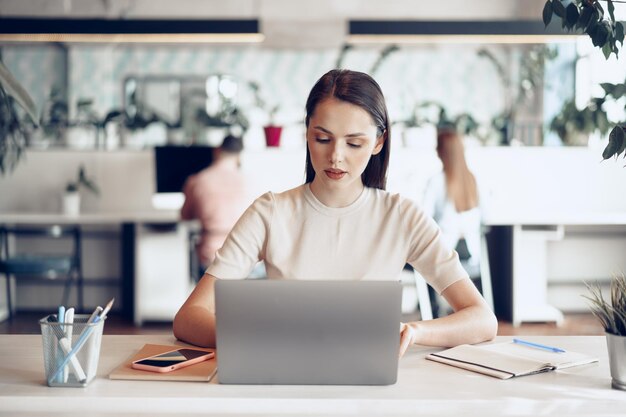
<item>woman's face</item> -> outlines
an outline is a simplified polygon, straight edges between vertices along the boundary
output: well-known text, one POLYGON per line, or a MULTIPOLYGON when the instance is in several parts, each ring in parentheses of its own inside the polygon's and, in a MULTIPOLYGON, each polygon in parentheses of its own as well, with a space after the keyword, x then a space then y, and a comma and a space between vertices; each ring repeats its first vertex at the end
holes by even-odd
POLYGON ((333 98, 327 98, 319 103, 310 119, 306 134, 308 146, 315 177, 313 182, 327 190, 361 191, 362 185, 361 175, 364 171, 371 156, 380 152, 384 142, 384 136, 377 137, 377 129, 370 114, 359 106, 333 98))

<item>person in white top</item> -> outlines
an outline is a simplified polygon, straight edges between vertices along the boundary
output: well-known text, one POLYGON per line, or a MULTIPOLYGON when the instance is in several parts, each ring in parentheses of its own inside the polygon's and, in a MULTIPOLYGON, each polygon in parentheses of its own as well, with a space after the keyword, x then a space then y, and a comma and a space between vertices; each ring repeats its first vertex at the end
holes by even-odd
POLYGON ((240 218, 203 277, 175 317, 173 331, 177 338, 196 345, 215 346, 215 320, 214 283, 216 279, 242 279, 259 260, 265 261, 268 279, 337 280, 396 280, 407 262, 417 269, 451 304, 456 313, 444 318, 422 322, 400 323, 400 356, 412 344, 447 346, 491 340, 496 334, 497 324, 495 317, 464 271, 455 252, 447 248, 441 241, 441 233, 435 222, 408 199, 384 191, 390 150, 390 124, 383 94, 378 84, 368 74, 347 70, 332 70, 320 78, 311 90, 306 105, 306 180, 304 185, 282 193, 267 193, 256 200, 240 218))
MULTIPOLYGON (((480 274, 482 214, 481 200, 476 179, 467 166, 462 139, 453 129, 440 129, 437 136, 437 154, 442 163, 442 171, 431 178, 427 184, 422 205, 425 213, 434 219, 442 231, 442 243, 451 250, 456 250, 459 255, 462 264, 471 279, 479 278, 480 274)), ((445 306, 440 307, 436 295, 431 293, 433 308, 435 317, 444 314, 445 306)))

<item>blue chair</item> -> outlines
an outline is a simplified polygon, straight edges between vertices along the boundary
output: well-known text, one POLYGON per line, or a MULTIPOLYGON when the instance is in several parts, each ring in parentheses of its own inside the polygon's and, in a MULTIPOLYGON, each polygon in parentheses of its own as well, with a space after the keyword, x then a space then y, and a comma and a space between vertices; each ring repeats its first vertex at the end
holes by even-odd
POLYGON ((15 306, 12 298, 11 283, 12 279, 47 280, 64 280, 64 286, 63 298, 60 305, 69 305, 69 297, 72 284, 77 287, 77 303, 78 311, 84 311, 83 294, 83 278, 81 268, 81 232, 78 226, 55 225, 51 226, 10 227, 0 226, 0 243, 2 250, 0 257, 0 274, 5 275, 6 282, 7 303, 10 321, 13 317, 15 306), (20 236, 50 240, 70 240, 72 244, 71 250, 60 253, 26 253, 22 250, 12 255, 9 249, 9 241, 10 235, 18 240, 20 236))

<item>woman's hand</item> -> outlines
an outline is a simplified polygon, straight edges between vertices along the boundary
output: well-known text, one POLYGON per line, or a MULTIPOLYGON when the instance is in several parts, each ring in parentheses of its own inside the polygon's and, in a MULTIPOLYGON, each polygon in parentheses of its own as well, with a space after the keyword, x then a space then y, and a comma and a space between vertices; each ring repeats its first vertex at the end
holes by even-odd
POLYGON ((414 343, 416 331, 413 327, 405 323, 400 323, 400 342, 399 357, 403 356, 410 344, 414 343))

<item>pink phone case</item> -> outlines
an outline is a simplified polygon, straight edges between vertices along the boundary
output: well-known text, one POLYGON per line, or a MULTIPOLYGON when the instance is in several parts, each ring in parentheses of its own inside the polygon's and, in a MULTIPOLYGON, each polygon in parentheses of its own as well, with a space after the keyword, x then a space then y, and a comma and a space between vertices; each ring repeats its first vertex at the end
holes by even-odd
POLYGON ((173 371, 179 369, 201 362, 208 360, 214 357, 214 352, 206 352, 206 354, 168 367, 159 367, 150 365, 146 365, 137 363, 163 354, 175 351, 179 349, 175 349, 168 352, 163 352, 159 354, 137 360, 137 361, 132 362, 131 367, 135 369, 147 371, 164 373, 173 371))

